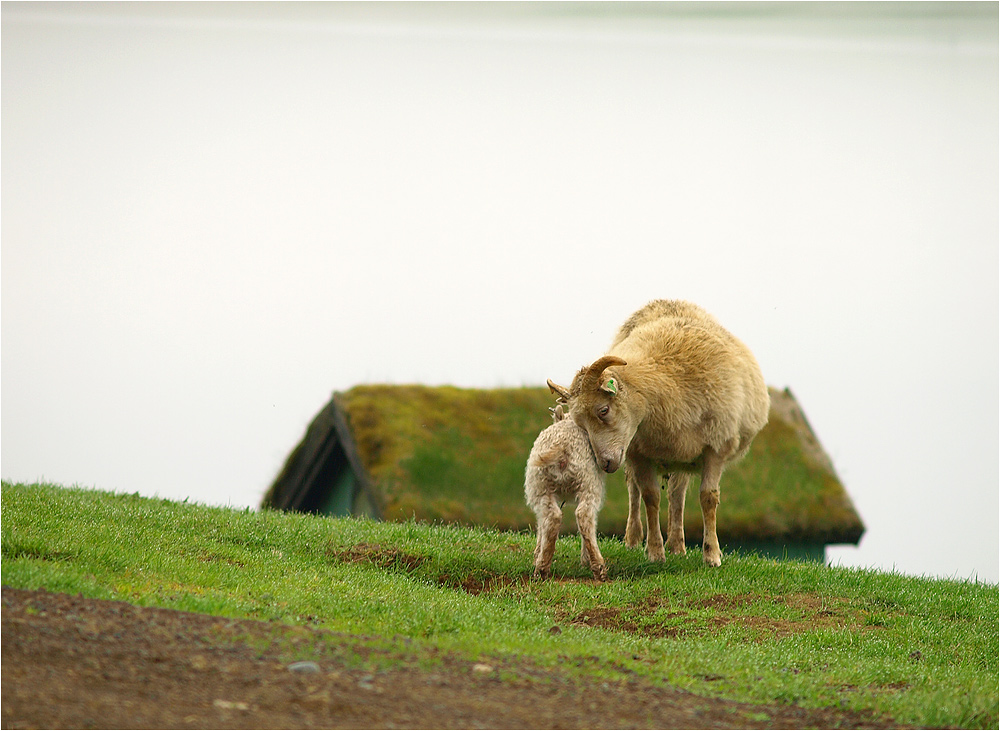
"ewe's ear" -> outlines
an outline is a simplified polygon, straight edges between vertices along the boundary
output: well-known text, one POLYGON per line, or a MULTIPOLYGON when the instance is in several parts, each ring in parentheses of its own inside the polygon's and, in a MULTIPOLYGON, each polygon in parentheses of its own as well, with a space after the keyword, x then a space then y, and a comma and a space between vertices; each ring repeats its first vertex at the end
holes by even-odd
POLYGON ((555 383, 550 379, 546 381, 549 388, 552 393, 556 394, 566 401, 570 401, 570 392, 565 388, 555 383))
POLYGON ((612 377, 603 382, 600 388, 603 391, 609 393, 613 396, 617 395, 619 391, 619 385, 618 380, 612 377))
POLYGON ((561 404, 557 404, 556 406, 549 409, 552 414, 554 422, 558 422, 562 420, 565 415, 561 404))
MULTIPOLYGON (((615 380, 610 376, 604 377, 604 370, 612 366, 622 366, 627 365, 626 361, 616 356, 606 355, 600 358, 591 365, 581 377, 580 387, 581 393, 593 392, 599 390, 607 390, 608 382, 615 380)), ((616 393, 618 384, 616 381, 613 385, 616 393)))

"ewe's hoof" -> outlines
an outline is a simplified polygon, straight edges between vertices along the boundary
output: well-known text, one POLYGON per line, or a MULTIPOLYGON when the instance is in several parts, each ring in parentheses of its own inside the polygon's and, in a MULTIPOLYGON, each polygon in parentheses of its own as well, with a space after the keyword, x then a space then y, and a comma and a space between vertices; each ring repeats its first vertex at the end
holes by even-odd
POLYGON ((533 578, 543 580, 547 579, 551 577, 551 569, 543 569, 536 567, 533 574, 533 578))
POLYGON ((602 565, 592 569, 594 579, 598 581, 605 582, 608 578, 606 565, 602 565))
POLYGON ((649 561, 654 562, 665 562, 665 553, 663 547, 653 548, 647 546, 647 556, 649 561))
POLYGON ((704 550, 704 561, 706 565, 713 567, 717 567, 721 566, 721 551, 717 548, 713 550, 704 550))
POLYGON ((669 549, 671 554, 678 555, 686 555, 686 544, 682 541, 679 543, 669 543, 669 549))

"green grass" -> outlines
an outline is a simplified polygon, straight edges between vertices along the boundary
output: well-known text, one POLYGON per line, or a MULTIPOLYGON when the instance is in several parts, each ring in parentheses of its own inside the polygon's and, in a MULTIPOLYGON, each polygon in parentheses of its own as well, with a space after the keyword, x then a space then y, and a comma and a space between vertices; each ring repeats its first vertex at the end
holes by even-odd
POLYGON ((579 565, 579 541, 574 535, 560 538, 554 566, 557 580, 531 581, 532 534, 219 508, 54 486, 2 484, 2 581, 7 586, 45 589, 220 615, 311 625, 378 637, 397 649, 379 662, 427 662, 443 651, 472 659, 527 657, 543 667, 557 666, 576 673, 611 677, 632 671, 656 683, 670 683, 697 693, 753 702, 866 709, 920 727, 998 727, 998 586, 728 555, 720 569, 706 569, 696 551, 655 565, 614 538, 600 542, 613 580, 597 585, 579 565))

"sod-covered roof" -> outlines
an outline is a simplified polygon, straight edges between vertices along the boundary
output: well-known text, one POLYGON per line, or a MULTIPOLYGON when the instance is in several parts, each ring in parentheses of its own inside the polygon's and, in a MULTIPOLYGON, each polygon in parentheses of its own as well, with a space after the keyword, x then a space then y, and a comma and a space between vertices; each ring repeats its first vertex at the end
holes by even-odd
MULTIPOLYGON (((517 530, 533 526, 534 516, 525 504, 523 492, 525 463, 535 437, 552 421, 548 410, 555 400, 546 387, 486 390, 418 386, 362 385, 335 396, 318 416, 263 500, 264 507, 321 510, 333 500, 323 493, 335 491, 345 469, 360 473, 355 488, 364 508, 352 510, 391 520, 416 520, 492 526, 517 530), (331 442, 339 444, 343 452, 332 458, 331 442)), ((791 391, 770 390, 772 404, 769 423, 755 440, 748 456, 725 471, 722 481, 718 528, 721 541, 831 543, 857 543, 865 528, 791 391)), ((597 520, 600 533, 624 535, 628 500, 622 470, 608 477, 606 503, 597 520)), ((688 540, 700 541, 702 527, 695 477, 686 505, 685 528, 688 540)), ((564 528, 573 527, 572 503, 568 503, 564 528)), ((664 498, 662 521, 666 519, 664 498)))

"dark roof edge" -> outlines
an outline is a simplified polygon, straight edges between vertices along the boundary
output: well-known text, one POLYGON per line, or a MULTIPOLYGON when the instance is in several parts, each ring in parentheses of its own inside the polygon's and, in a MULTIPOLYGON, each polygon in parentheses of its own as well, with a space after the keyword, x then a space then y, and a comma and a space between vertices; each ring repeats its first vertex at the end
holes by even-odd
POLYGON ((282 469, 262 499, 261 508, 288 510, 301 503, 305 495, 305 488, 309 483, 307 476, 314 471, 319 461, 318 456, 329 452, 328 443, 330 439, 333 422, 329 415, 330 402, 313 419, 302 438, 288 457, 282 469))
POLYGON ((330 400, 310 423, 304 436, 287 460, 282 470, 262 499, 261 507, 267 509, 298 510, 313 489, 315 480, 338 442, 357 481, 357 492, 365 492, 369 503, 382 519, 383 506, 372 486, 359 455, 337 393, 334 393, 330 400))
POLYGON ((340 440, 342 448, 350 466, 358 481, 358 492, 363 492, 367 494, 369 503, 378 513, 376 517, 380 520, 384 520, 384 506, 377 493, 373 488, 357 449, 352 433, 348 424, 346 414, 340 402, 341 393, 335 392, 331 400, 333 425, 340 440))

